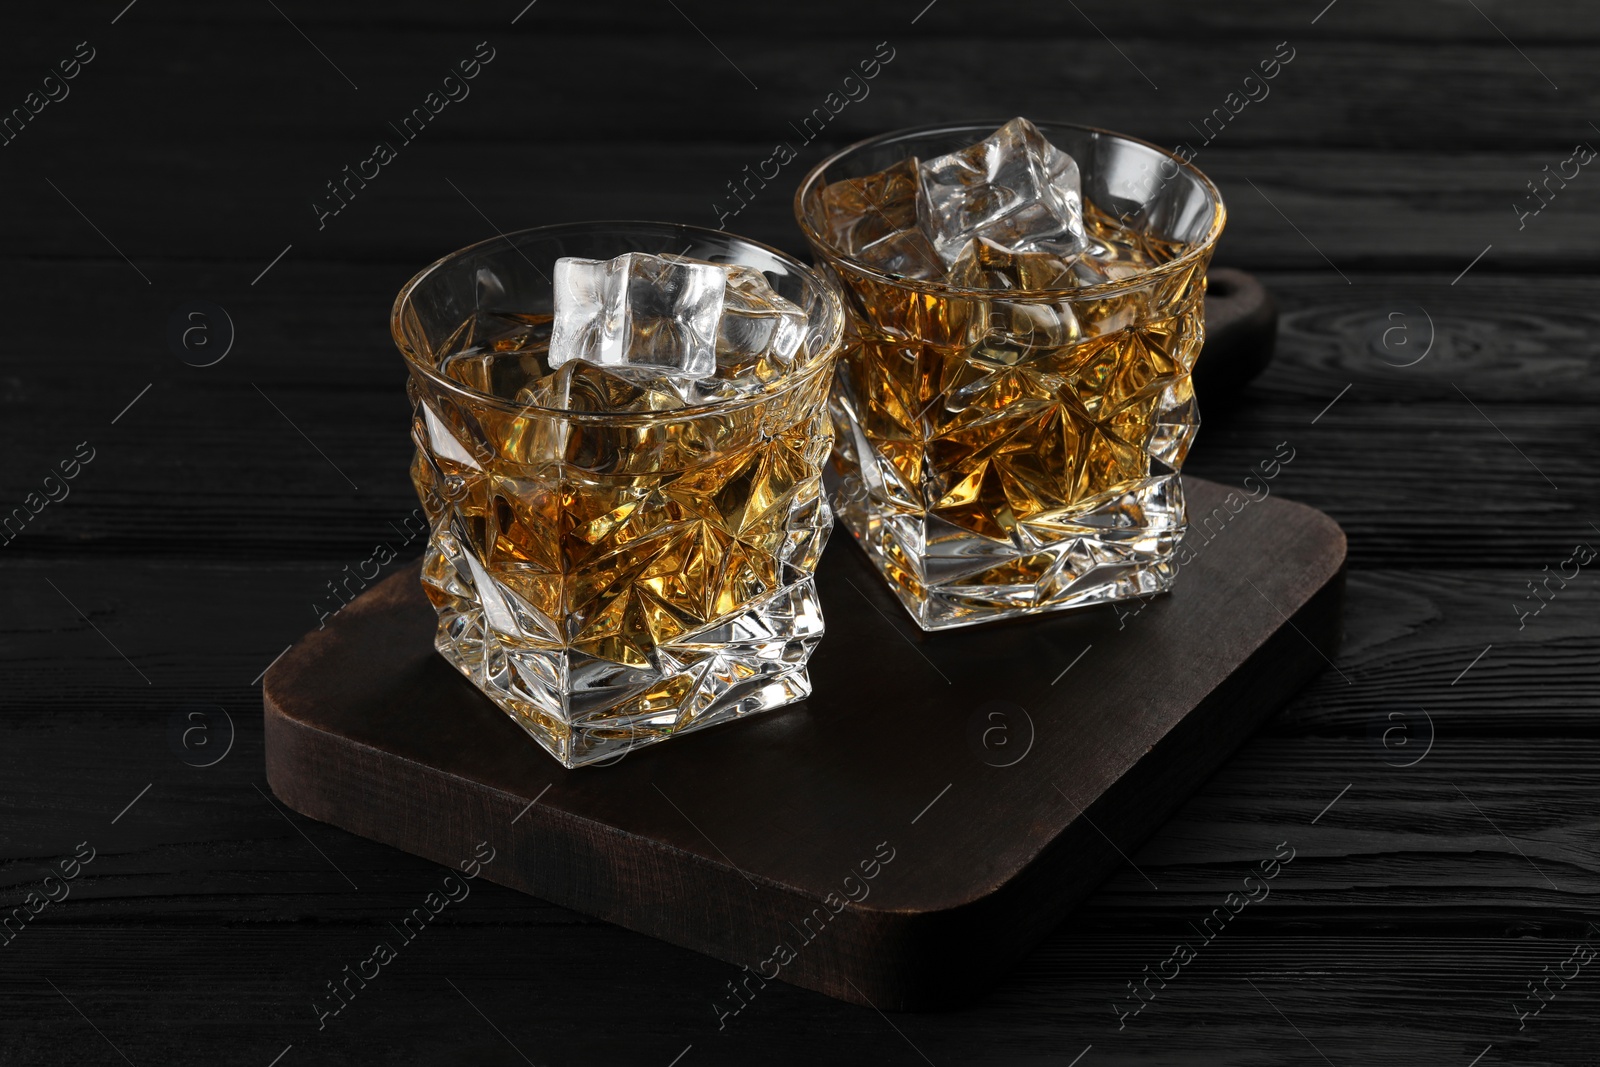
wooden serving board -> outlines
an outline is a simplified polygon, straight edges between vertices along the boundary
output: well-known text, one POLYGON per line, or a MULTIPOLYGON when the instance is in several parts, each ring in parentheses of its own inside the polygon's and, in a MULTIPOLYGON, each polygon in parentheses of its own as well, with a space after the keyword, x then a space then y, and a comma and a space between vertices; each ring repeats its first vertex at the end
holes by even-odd
POLYGON ((1276 298, 1252 274, 1238 269, 1212 265, 1208 271, 1204 307, 1205 338, 1201 357, 1195 363, 1193 374, 1195 390, 1204 411, 1232 405, 1246 385, 1266 369, 1275 353, 1278 313, 1276 298))
POLYGON ((1200 479, 1186 479, 1193 525, 1175 592, 1146 601, 928 635, 912 624, 847 534, 837 531, 818 573, 828 630, 810 666, 816 692, 807 702, 642 749, 609 766, 566 771, 433 651, 434 618, 413 565, 374 587, 282 657, 264 679, 266 760, 270 785, 285 804, 304 814, 453 867, 484 840, 497 851, 481 876, 749 969, 729 973, 747 998, 773 978, 888 1011, 951 1007, 986 991, 1174 811, 1276 707, 1328 665, 1339 643, 1345 536, 1328 516, 1272 495, 1257 501, 1200 479))

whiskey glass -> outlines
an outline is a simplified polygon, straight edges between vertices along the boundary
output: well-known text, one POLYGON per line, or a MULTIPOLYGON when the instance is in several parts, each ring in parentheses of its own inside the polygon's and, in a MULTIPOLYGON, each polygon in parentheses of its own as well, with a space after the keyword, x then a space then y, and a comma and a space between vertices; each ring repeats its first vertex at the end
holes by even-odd
POLYGON ((929 631, 1155 594, 1169 589, 1178 570, 1174 554, 1187 526, 1180 469, 1200 422, 1190 375, 1202 345, 1205 271, 1226 215, 1213 182, 1186 161, 1146 142, 1089 127, 1039 122, 1038 130, 1079 164, 1085 224, 1107 240, 1164 250, 1164 260, 1112 280, 1061 288, 967 288, 881 269, 834 243, 825 187, 968 147, 986 137, 996 124, 930 127, 889 133, 845 148, 808 172, 794 200, 796 218, 822 269, 844 296, 847 332, 830 401, 837 437, 830 478, 836 512, 917 623, 929 631))
POLYGON ((394 304, 391 330, 408 366, 416 453, 411 473, 430 526, 421 579, 438 616, 437 651, 567 768, 596 763, 664 739, 801 700, 811 691, 806 663, 825 630, 812 575, 833 522, 820 473, 832 443, 826 396, 843 329, 839 297, 806 266, 774 249, 715 230, 651 222, 599 222, 542 227, 501 236, 446 256, 409 281, 394 304), (614 411, 543 407, 525 386, 546 374, 555 262, 562 257, 609 259, 630 251, 750 266, 806 314, 806 335, 793 369, 743 397, 661 410, 614 411))

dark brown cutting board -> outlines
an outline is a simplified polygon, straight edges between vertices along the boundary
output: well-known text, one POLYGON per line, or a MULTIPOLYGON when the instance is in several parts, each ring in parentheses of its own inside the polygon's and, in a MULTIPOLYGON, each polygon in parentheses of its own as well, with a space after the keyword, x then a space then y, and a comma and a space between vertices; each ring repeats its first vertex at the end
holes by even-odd
POLYGON ((951 1007, 986 991, 1145 839, 1276 707, 1328 665, 1338 648, 1345 538, 1325 514, 1273 496, 1248 503, 1244 492, 1189 478, 1190 556, 1171 595, 1133 603, 924 636, 904 613, 846 534, 837 531, 818 574, 828 630, 811 664, 815 694, 802 704, 651 746, 608 766, 565 771, 432 650, 434 617, 412 565, 373 588, 277 661, 264 683, 267 775, 276 794, 298 812, 454 867, 486 839, 497 852, 481 876, 750 969, 730 976, 757 991, 764 975, 885 1010, 951 1007))
POLYGON ((1253 275, 1241 270, 1213 265, 1208 271, 1204 301, 1205 337, 1202 355, 1195 364, 1193 375, 1195 390, 1205 412, 1233 406, 1241 391, 1271 363, 1275 348, 1278 314, 1276 299, 1253 275))

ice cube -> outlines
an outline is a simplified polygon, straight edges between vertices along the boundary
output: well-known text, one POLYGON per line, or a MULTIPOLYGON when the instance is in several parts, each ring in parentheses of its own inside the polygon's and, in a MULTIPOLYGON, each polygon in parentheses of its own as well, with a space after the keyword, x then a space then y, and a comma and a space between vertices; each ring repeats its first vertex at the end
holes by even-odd
POLYGON ((582 359, 574 359, 567 362, 551 375, 540 381, 530 393, 530 401, 546 407, 584 412, 615 413, 668 411, 683 407, 686 403, 667 385, 675 376, 661 374, 657 369, 648 370, 629 366, 603 365, 582 359))
POLYGON ((784 364, 792 363, 806 335, 807 316, 799 307, 776 293, 761 272, 751 267, 735 264, 727 268, 728 275, 717 339, 717 351, 719 366, 765 354, 784 364))
POLYGON ((706 376, 715 372, 717 334, 728 273, 718 265, 643 253, 625 253, 608 261, 565 257, 557 260, 554 271, 554 315, 548 361, 553 369, 577 359, 605 366, 647 366, 661 372, 691 376, 706 376))
POLYGON ((1102 225, 1089 236, 1087 251, 1074 262, 1075 273, 1083 285, 1126 280, 1152 268, 1173 254, 1161 254, 1151 248, 1149 239, 1136 230, 1102 225))
POLYGON ((557 262, 555 316, 547 361, 553 372, 518 393, 517 400, 527 405, 588 412, 657 412, 754 396, 803 361, 808 329, 807 313, 775 291, 763 273, 753 267, 631 253, 609 261, 562 259, 557 262), (622 359, 611 358, 618 346, 613 337, 621 338, 622 359))
POLYGON ((931 241, 920 227, 898 232, 873 243, 858 254, 857 258, 887 273, 920 280, 937 280, 943 278, 945 266, 931 241))
POLYGON ((976 238, 968 242, 950 268, 949 279, 951 284, 967 288, 1044 290, 1066 288, 1078 284, 1070 256, 1065 259, 1051 252, 1039 251, 1013 251, 987 238, 976 238))
POLYGON ((1083 255, 1072 260, 1071 266, 1078 285, 1086 286, 1112 282, 1124 281, 1139 275, 1144 268, 1139 265, 1091 255, 1083 255))
POLYGON ((909 157, 885 171, 830 183, 821 190, 820 197, 824 220, 825 237, 854 256, 880 239, 917 226, 918 164, 916 157, 909 157))
POLYGON ((439 369, 448 377, 479 393, 505 398, 513 398, 526 386, 543 375, 537 351, 532 350, 522 351, 510 350, 473 353, 448 357, 440 362, 439 369))
POLYGON ((832 243, 857 258, 885 272, 929 280, 942 275, 944 265, 921 226, 919 200, 921 195, 917 158, 910 157, 884 171, 831 183, 820 191, 825 234, 832 243))
POLYGON ((923 194, 923 226, 931 236, 933 246, 946 265, 954 265, 971 239, 982 238, 1009 252, 1049 251, 1066 256, 1086 247, 1079 169, 1074 159, 1051 144, 1030 121, 1017 117, 977 144, 922 163, 919 169, 923 194))

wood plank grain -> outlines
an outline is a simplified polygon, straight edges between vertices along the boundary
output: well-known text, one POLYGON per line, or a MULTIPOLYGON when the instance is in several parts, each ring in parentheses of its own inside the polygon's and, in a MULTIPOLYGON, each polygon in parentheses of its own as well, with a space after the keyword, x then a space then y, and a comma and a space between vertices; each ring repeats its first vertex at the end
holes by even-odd
MULTIPOLYGON (((1172 951, 1171 937, 1134 938, 1108 930, 1050 944, 1026 969, 1027 984, 1013 983, 977 1007, 953 1014, 883 1017, 869 1009, 834 1004, 817 994, 771 985, 721 1031, 712 1006, 740 972, 665 945, 579 927, 530 931, 486 925, 433 930, 388 967, 319 1032, 311 999, 352 960, 359 961, 386 932, 382 925, 243 927, 231 930, 109 926, 52 931, 54 957, 89 961, 70 977, 46 972, 134 1063, 212 1065, 225 1056, 264 1065, 290 1045, 307 1062, 527 1064, 633 1061, 666 1063, 692 1046, 683 1062, 813 1064, 820 1049, 833 1048, 850 1063, 934 1063, 1041 1064, 1068 1062, 1091 1044, 1098 1063, 1222 1063, 1271 1066, 1358 1062, 1403 1067, 1421 1062, 1468 1063, 1488 1047, 1513 1062, 1569 1067, 1592 1049, 1593 979, 1575 981, 1520 1033, 1511 1005, 1525 978, 1567 958, 1577 932, 1548 938, 1440 937, 1374 933, 1338 944, 1303 934, 1231 930, 1121 1032, 1111 1006, 1142 967, 1172 951), (162 1011, 184 1004, 184 1026, 163 1025, 162 1011), (619 1002, 628 1006, 626 1027, 605 1020, 619 1002)), ((28 1064, 59 1055, 115 1057, 90 1027, 36 974, 7 972, 0 989, 18 1016, 0 1045, 28 1064)), ((50 960, 35 948, 30 964, 41 969, 50 960)))
MULTIPOLYGON (((358 559, 331 556, 323 560, 271 565, 148 561, 135 568, 120 561, 83 557, 12 562, 1 606, 8 621, 0 635, 14 666, 0 695, 0 711, 26 733, 0 751, 32 747, 44 761, 82 767, 63 780, 89 792, 132 752, 158 766, 179 763, 166 735, 170 717, 191 706, 218 705, 232 713, 242 741, 254 736, 252 680, 332 603, 325 584, 358 559), (101 638, 48 583, 54 582, 105 636, 101 638), (148 733, 137 744, 126 731, 137 721, 148 733), (105 749, 92 741, 109 730, 105 749)), ((1347 591, 1347 642, 1337 661, 1351 683, 1330 674, 1313 685, 1269 730, 1282 735, 1336 734, 1362 740, 1380 757, 1403 763, 1409 738, 1425 745, 1429 720, 1438 734, 1592 736, 1600 645, 1595 623, 1598 591, 1592 567, 1566 585, 1541 586, 1542 610, 1527 585, 1559 570, 1566 557, 1530 558, 1516 569, 1370 569, 1353 571, 1347 591), (1399 728, 1385 750, 1382 733, 1399 728)), ((1065 667, 1076 650, 1067 649, 1049 664, 1055 671, 1065 667)), ((1114 614, 1102 624, 1109 633, 1121 622, 1114 614)), ((11 772, 23 775, 29 763, 17 762, 11 772)))
MULTIPOLYGON (((1287 12, 1244 19, 1224 7, 1203 50, 1185 30, 1123 20, 1107 5, 1079 5, 1117 45, 1100 38, 1082 13, 1038 5, 1025 35, 998 24, 961 25, 936 5, 916 26, 893 9, 853 7, 844 21, 813 11, 775 36, 742 17, 714 33, 715 47, 669 6, 647 5, 647 19, 626 25, 535 7, 516 31, 498 20, 390 28, 380 53, 370 49, 371 25, 340 18, 319 22, 318 45, 338 66, 323 62, 270 7, 222 25, 153 12, 112 38, 95 38, 100 50, 60 109, 50 104, 7 151, 40 163, 75 152, 74 132, 90 128, 128 149, 159 137, 159 120, 193 137, 189 157, 239 159, 256 144, 306 137, 306 113, 316 112, 313 152, 360 152, 332 167, 367 156, 378 138, 410 151, 387 125, 398 124, 486 41, 495 57, 445 104, 421 140, 442 139, 478 156, 527 140, 560 152, 582 144, 695 142, 741 146, 755 164, 781 139, 802 147, 794 125, 825 107, 827 142, 841 144, 893 128, 964 118, 1022 113, 1122 130, 1161 144, 1294 147, 1383 145, 1398 149, 1566 149, 1594 135, 1581 116, 1596 111, 1596 89, 1584 78, 1587 43, 1564 34, 1597 35, 1594 17, 1570 19, 1561 36, 1518 37, 1524 56, 1471 7, 1451 8, 1424 48, 1402 12, 1381 30, 1348 36, 1330 17, 1315 27, 1287 12), (605 74, 576 77, 540 57, 555 42, 575 53, 608 57, 605 74), (229 59, 255 36, 256 46, 298 73, 264 79, 229 59), (959 72, 962 100, 937 104, 949 91, 953 72, 959 72), (582 81, 583 93, 562 99, 566 79, 582 81), (973 63, 972 56, 1004 52, 1005 63, 973 63), (138 63, 141 52, 169 58, 160 65, 138 63)), ((10 63, 44 72, 71 48, 64 31, 0 47, 10 63)), ((1519 13, 1516 30, 1555 18, 1519 13)), ((1205 14, 1181 19, 1202 33, 1205 14)), ((161 163, 183 164, 184 156, 162 155, 161 163)))
MULTIPOLYGON (((1361 746, 1335 738, 1256 739, 1132 859, 1161 889, 1126 869, 1056 931, 992 997, 956 1014, 897 1018, 899 1028, 931 1054, 1036 1056, 1073 1038, 1123 1062, 1144 1062, 1170 1041, 1199 1059, 1253 1048, 1259 1062, 1309 1062, 1313 1055, 1243 981, 1249 977, 1329 1055, 1399 1063, 1433 1049, 1495 1045, 1533 1058, 1574 1049, 1588 1032, 1593 990, 1577 981, 1522 1032, 1510 1005, 1545 968, 1566 959, 1600 878, 1588 840, 1594 833, 1593 778, 1600 742, 1450 737, 1413 769, 1386 767, 1361 746), (1130 1001, 1125 984, 1165 958, 1280 840, 1296 850, 1266 899, 1250 906, 1122 1031, 1110 1004, 1130 1001), (1353 785, 1325 815, 1317 812, 1347 784, 1353 785)), ((774 1062, 804 1062, 820 1029, 881 1056, 913 1056, 875 1013, 772 984, 721 1032, 712 1007, 737 969, 559 911, 483 882, 321 1032, 309 1002, 389 931, 384 917, 413 908, 443 872, 309 822, 303 828, 366 886, 352 892, 258 801, 238 779, 193 778, 184 804, 168 798, 118 825, 131 847, 100 831, 103 869, 16 941, 0 993, 17 1010, 2 1047, 15 1052, 60 1047, 87 1032, 37 976, 49 975, 138 1062, 200 1062, 227 1043, 278 1052, 289 1042, 330 1055, 379 1048, 402 1017, 409 1041, 493 1051, 478 1019, 440 979, 447 975, 529 1053, 554 1060, 659 1038, 669 1058, 691 1042, 718 1063, 772 1042, 774 1062), (627 1036, 602 1037, 575 1023, 601 993, 632 1005, 627 1036), (160 1013, 173 998, 196 1005, 195 1024, 173 1038, 160 1013), (246 846, 222 851, 192 813, 196 801, 246 846), (81 961, 66 979, 51 961, 81 961), (159 869, 187 869, 181 888, 159 869), (260 862, 276 855, 288 862, 274 873, 260 862)), ((43 861, 78 838, 82 826, 35 842, 43 861)))
MULTIPOLYGON (((1570 931, 1600 884, 1600 862, 1588 843, 1598 825, 1592 795, 1600 762, 1600 737, 1534 734, 1474 736, 1468 729, 1441 729, 1430 752, 1410 767, 1398 765, 1404 749, 1369 742, 1364 728, 1338 737, 1340 724, 1299 722, 1292 710, 1246 745, 1130 857, 1160 889, 1125 865, 1083 904, 1084 929, 1115 923, 1169 923, 1221 898, 1282 840, 1294 845, 1293 879, 1273 886, 1285 932, 1307 921, 1347 930, 1405 922, 1436 935, 1492 936, 1522 930, 1535 937, 1570 931)), ((100 806, 95 786, 118 761, 76 740, 77 765, 52 774, 58 786, 45 790, 43 767, 14 762, 5 781, 31 783, 34 794, 12 785, 1 795, 7 814, 0 905, 14 907, 79 840, 90 839, 98 853, 60 909, 47 908, 26 933, 69 921, 94 925, 138 919, 194 926, 220 918, 271 925, 309 921, 339 923, 410 905, 440 866, 295 815, 292 828, 251 786, 262 787, 259 725, 242 724, 240 749, 206 774, 172 759, 172 770, 115 826, 110 821, 144 784, 138 780, 100 806), (193 873, 189 884, 173 881, 167 863, 193 873), (361 888, 343 882, 334 865, 361 888)), ((487 912, 470 921, 534 926, 602 925, 524 895, 479 883, 487 912)), ((151 726, 70 716, 119 744, 153 752, 164 741, 151 726)), ((53 730, 30 727, 45 753, 69 752, 69 726, 53 730)))
MULTIPOLYGON (((99 435, 83 429, 20 443, 7 489, 11 507, 18 507, 83 434, 97 443, 97 460, 79 474, 66 501, 45 507, 4 550, 14 555, 126 550, 218 560, 243 554, 277 560, 334 555, 362 559, 417 507, 406 473, 410 458, 406 407, 397 382, 389 392, 340 394, 263 376, 260 385, 294 421, 285 421, 250 385, 217 378, 194 379, 201 400, 184 401, 188 387, 152 392, 123 424, 99 435)), ((1359 566, 1519 567, 1533 560, 1560 562, 1576 539, 1592 535, 1589 510, 1600 476, 1592 462, 1593 420, 1589 404, 1502 404, 1476 408, 1453 389, 1430 403, 1399 403, 1358 386, 1342 397, 1336 384, 1318 402, 1292 407, 1248 397, 1204 426, 1187 469, 1197 475, 1239 487, 1286 442, 1294 460, 1281 469, 1271 491, 1324 508, 1352 532, 1352 560, 1359 566)), ((1259 387, 1270 387, 1276 372, 1268 370, 1259 387)))
POLYGON ((1600 379, 1591 372, 1600 353, 1600 283, 1590 276, 1475 274, 1453 285, 1448 278, 1414 274, 1356 274, 1353 286, 1333 285, 1316 273, 1264 272, 1260 277, 1280 302, 1279 355, 1270 374, 1256 380, 1251 394, 1269 402, 1299 404, 1330 397, 1347 383, 1357 387, 1346 399, 1361 403, 1383 398, 1392 403, 1430 402, 1453 393, 1452 381, 1488 410, 1501 403, 1591 403, 1600 399, 1600 379))
MULTIPOLYGON (((657 218, 727 228, 772 244, 798 245, 789 199, 806 165, 822 158, 822 148, 787 168, 735 215, 727 184, 765 157, 745 145, 675 142, 566 144, 518 138, 494 149, 495 167, 462 167, 460 143, 438 138, 418 141, 335 216, 320 219, 313 202, 343 167, 371 151, 366 141, 274 157, 267 166, 226 169, 227 156, 177 155, 146 140, 129 145, 126 164, 151 178, 136 201, 95 175, 90 148, 78 144, 62 153, 55 168, 83 176, 59 186, 134 262, 164 285, 173 280, 160 264, 172 256, 234 261, 243 286, 290 242, 295 252, 273 271, 275 286, 307 260, 402 263, 417 268, 450 251, 494 234, 545 223, 614 217, 657 218), (549 164, 557 148, 565 149, 560 166, 549 164)), ((1522 224, 1516 205, 1526 185, 1565 158, 1548 150, 1426 152, 1383 147, 1319 148, 1240 147, 1219 142, 1198 161, 1221 188, 1230 213, 1219 261, 1249 269, 1432 270, 1449 281, 1492 244, 1477 270, 1591 271, 1600 261, 1600 183, 1576 181, 1555 193, 1541 215, 1522 224)), ((8 188, 15 207, 0 230, 5 243, 67 271, 75 261, 122 262, 48 182, 18 178, 8 188)), ((124 265, 127 289, 144 288, 145 282, 124 265)))
MULTIPOLYGON (((446 863, 465 840, 504 834, 503 859, 486 877, 754 969, 772 953, 751 956, 750 943, 772 936, 804 938, 804 951, 778 964, 784 980, 854 1002, 925 1011, 979 997, 1112 867, 1269 714, 1326 667, 1337 643, 1346 539, 1326 515, 1277 499, 1238 513, 1225 539, 1191 531, 1183 585, 1141 610, 1135 626, 1108 633, 1110 609, 914 638, 900 628, 897 608, 867 559, 849 543, 831 545, 817 574, 819 596, 836 607, 826 642, 810 660, 813 695, 795 707, 651 748, 605 768, 564 772, 435 653, 436 617, 411 566, 373 587, 323 630, 309 635, 268 671, 264 681, 267 771, 276 796, 298 812, 446 863), (974 751, 966 736, 973 708, 1000 691, 1033 708, 1010 713, 1020 755, 974 751), (1051 675, 1050 661, 1089 635, 1097 654, 1051 675), (704 901, 697 909, 663 910, 675 898, 704 901), (824 905, 815 933, 806 918, 824 905), (847 909, 840 891, 865 904, 847 909)), ((1197 479, 1185 486, 1195 508, 1220 506, 1225 490, 1197 479)))
MULTIPOLYGON (((1332 5, 1026 3, 991 13, 951 0, 866 6, 821 0, 771 33, 750 7, 695 0, 633 6, 397 1, 382 13, 280 0, 278 7, 362 84, 356 93, 270 5, 137 4, 111 26, 114 8, 19 10, 0 36, 14 107, 44 70, 89 36, 100 56, 0 159, 0 266, 8 331, 0 346, 1 506, 12 506, 86 436, 102 455, 4 554, 0 767, 0 901, 14 903, 85 835, 103 849, 67 902, 45 909, 0 966, 0 1061, 123 1062, 44 979, 49 978, 135 1063, 279 1062, 428 1063, 924 1063, 1203 1063, 1580 1064, 1594 1056, 1596 992, 1589 969, 1520 1031, 1512 1001, 1568 955, 1594 900, 1594 609, 1587 570, 1520 632, 1510 599, 1591 522, 1596 200, 1582 175, 1519 231, 1514 203, 1586 131, 1600 23, 1586 2, 1332 5), (405 415, 383 320, 393 290, 422 262, 491 232, 449 177, 500 227, 622 212, 711 221, 716 196, 881 39, 898 56, 779 182, 842 140, 905 122, 1042 109, 1172 142, 1219 103, 1262 46, 1290 39, 1298 57, 1199 157, 1224 183, 1234 217, 1219 261, 1266 272, 1286 311, 1278 363, 1228 410, 1211 402, 1190 470, 1234 483, 1286 437, 1300 450, 1273 490, 1329 508, 1354 537, 1345 684, 1317 684, 1248 746, 1134 859, 1163 889, 1121 872, 980 1005, 951 1015, 893 1019, 774 983, 721 1032, 711 1005, 738 971, 485 883, 321 1032, 310 1001, 432 888, 438 867, 302 820, 309 842, 261 799, 260 728, 241 723, 235 751, 208 770, 185 766, 166 738, 172 715, 202 700, 238 710, 258 698, 247 683, 312 619, 311 596, 414 506, 401 469, 405 415), (393 117, 415 105, 458 52, 487 37, 502 57, 347 210, 318 232, 308 200, 393 117), (1288 838, 1301 852, 1272 889, 1120 1032, 1111 1004, 1232 890, 1263 848, 1288 838), (167 315, 195 296, 225 304, 239 325, 239 348, 215 369, 188 368, 164 348, 167 315), (1410 300, 1434 315, 1439 347, 1417 367, 1390 369, 1380 337, 1410 300), (1391 712, 1421 707, 1434 715, 1435 748, 1417 765, 1394 733, 1391 712), (356 493, 250 387, 256 380, 364 487, 356 493), (1563 487, 1555 493, 1456 395, 1455 382, 1563 487), (149 686, 41 579, 48 575, 153 678, 149 686), (54 182, 151 278, 149 286, 47 185, 54 182), (753 92, 682 16, 705 28, 762 86, 753 92), (661 91, 670 80, 718 104, 689 112, 661 91), (312 391, 343 395, 351 418, 309 402, 312 391), (1292 228, 1297 225, 1356 284, 1348 286, 1292 228), (316 847, 363 886, 352 891, 316 847), (1151 91, 1117 47, 1162 86, 1151 91)), ((729 225, 794 249, 786 198, 769 189, 729 225)), ((1426 720, 1405 719, 1407 745, 1421 743, 1426 720)))
MULTIPOLYGON (((915 36, 933 38, 1000 36, 1019 24, 1039 34, 1081 34, 1086 26, 1083 11, 1110 34, 1144 39, 1218 42, 1263 30, 1264 12, 1255 5, 1234 0, 1206 5, 1158 2, 1138 13, 1106 0, 1079 4, 1079 12, 1044 0, 1018 0, 1006 20, 966 20, 961 9, 943 10, 910 0, 876 9, 842 0, 816 0, 813 18, 786 20, 782 31, 800 40, 825 39, 855 27, 894 23, 915 36)), ((684 16, 651 3, 632 6, 624 20, 607 11, 579 5, 529 9, 524 1, 442 8, 425 0, 395 0, 386 6, 381 31, 396 38, 410 32, 473 31, 515 24, 514 36, 540 37, 547 34, 604 33, 615 39, 693 37, 684 16)), ((1327 5, 1308 4, 1273 12, 1273 25, 1316 26, 1319 37, 1380 43, 1388 39, 1505 42, 1493 26, 1468 8, 1347 3, 1338 8, 1338 18, 1323 14, 1327 5)), ((1594 44, 1600 39, 1584 0, 1549 0, 1535 8, 1516 10, 1513 23, 1505 17, 1506 4, 1482 5, 1515 36, 1530 43, 1594 44)), ((142 14, 139 23, 170 32, 193 20, 190 10, 205 10, 209 24, 224 32, 259 33, 269 27, 288 35, 275 14, 248 7, 219 9, 175 3, 142 14)), ((747 8, 732 0, 691 0, 682 10, 706 28, 756 33, 747 8)), ((288 8, 297 23, 307 28, 351 30, 374 27, 370 16, 335 5, 288 8)), ((73 19, 46 11, 16 29, 18 41, 74 27, 73 19)))
MULTIPOLYGON (((150 341, 133 360, 110 348, 87 355, 97 387, 84 391, 85 364, 66 360, 0 376, 0 417, 9 463, 0 476, 0 514, 9 515, 84 440, 98 451, 60 503, 46 506, 3 551, 45 555, 128 550, 193 558, 363 558, 417 507, 406 473, 410 455, 402 368, 386 332, 386 309, 409 267, 280 263, 267 292, 216 265, 188 262, 187 285, 164 288, 161 301, 119 285, 136 276, 123 265, 85 270, 108 315, 138 322, 150 341), (228 307, 238 333, 233 353, 213 368, 190 368, 164 347, 168 317, 179 303, 200 294, 228 307), (64 413, 48 425, 22 430, 43 409, 64 413)), ((1280 272, 1267 279, 1283 295, 1284 325, 1275 363, 1240 396, 1201 403, 1206 419, 1187 467, 1192 473, 1237 486, 1285 440, 1296 453, 1273 490, 1329 511, 1350 531, 1355 566, 1520 567, 1532 559, 1557 563, 1594 518, 1585 511, 1597 485, 1591 411, 1596 385, 1588 363, 1600 334, 1586 305, 1595 283, 1580 277, 1524 278, 1473 272, 1454 287, 1437 277, 1383 274, 1347 288, 1324 276, 1280 272), (1393 367, 1383 332, 1400 322, 1415 344, 1425 343, 1431 307, 1434 350, 1416 366, 1393 367)), ((48 324, 73 314, 73 296, 44 274, 22 281, 15 297, 36 310, 18 344, 48 344, 48 324)))

